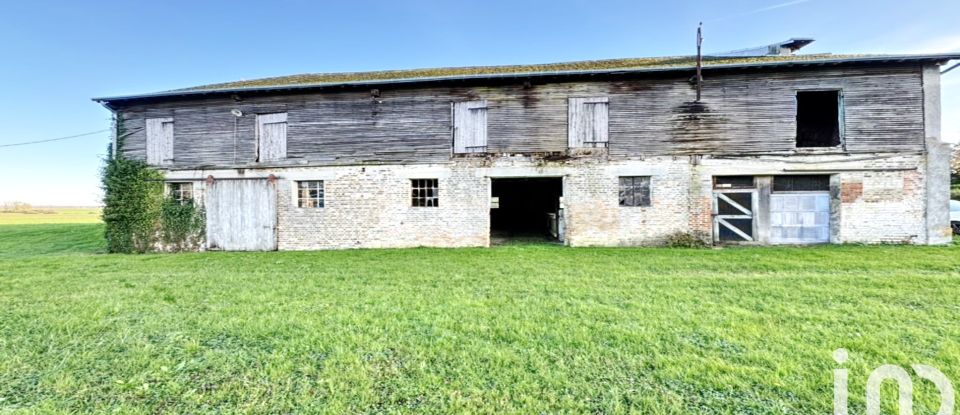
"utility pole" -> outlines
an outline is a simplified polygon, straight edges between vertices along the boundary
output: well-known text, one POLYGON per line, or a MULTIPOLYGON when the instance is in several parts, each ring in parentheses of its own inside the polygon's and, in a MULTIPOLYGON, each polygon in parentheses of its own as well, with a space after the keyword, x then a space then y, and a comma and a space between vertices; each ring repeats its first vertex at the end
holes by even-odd
POLYGON ((696 46, 697 44, 696 69, 696 102, 701 102, 702 81, 703 83, 702 72, 702 56, 701 52, 702 38, 702 22, 700 22, 697 31, 696 46))

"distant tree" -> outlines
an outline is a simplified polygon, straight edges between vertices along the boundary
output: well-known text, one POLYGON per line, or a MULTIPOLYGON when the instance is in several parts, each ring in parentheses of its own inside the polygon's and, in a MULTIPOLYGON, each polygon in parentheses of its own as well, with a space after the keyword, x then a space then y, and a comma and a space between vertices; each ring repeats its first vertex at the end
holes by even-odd
POLYGON ((953 183, 960 183, 960 145, 956 145, 954 149, 952 158, 951 162, 952 180, 953 183))

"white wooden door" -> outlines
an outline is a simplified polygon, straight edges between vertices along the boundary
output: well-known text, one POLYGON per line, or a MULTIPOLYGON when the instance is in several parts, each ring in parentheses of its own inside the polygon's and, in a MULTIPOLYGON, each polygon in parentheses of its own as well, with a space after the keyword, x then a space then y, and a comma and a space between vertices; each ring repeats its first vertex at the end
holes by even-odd
POLYGON ((209 249, 236 251, 261 251, 277 249, 276 229, 277 219, 277 196, 275 183, 265 179, 251 179, 249 180, 217 180, 208 185, 205 203, 207 230, 207 245, 209 249))
POLYGON ((771 193, 770 208, 770 242, 774 244, 798 244, 825 243, 829 242, 830 198, 829 192, 799 192, 795 193, 771 193))
POLYGON ((482 153, 487 151, 487 101, 469 101, 467 102, 455 102, 453 106, 454 128, 454 153, 482 153))
POLYGON ((145 125, 146 133, 146 153, 147 163, 154 166, 170 164, 173 162, 173 141, 174 127, 173 118, 148 118, 145 125))
POLYGON ((568 98, 568 148, 581 148, 606 147, 608 142, 609 119, 608 114, 608 98, 604 97, 596 98, 568 98))
POLYGON ((286 158, 287 148, 287 113, 275 113, 273 114, 261 114, 257 116, 258 158, 259 162, 281 160, 286 158))

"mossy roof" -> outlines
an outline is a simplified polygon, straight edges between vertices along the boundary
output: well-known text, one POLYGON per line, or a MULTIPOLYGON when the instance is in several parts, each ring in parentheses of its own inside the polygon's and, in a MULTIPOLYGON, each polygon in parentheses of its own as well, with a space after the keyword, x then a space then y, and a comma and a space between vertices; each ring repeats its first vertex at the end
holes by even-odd
MULTIPOLYGON (((520 65, 453 67, 357 72, 331 73, 313 73, 245 80, 204 85, 176 90, 174 91, 195 91, 258 87, 275 87, 342 83, 362 81, 389 81, 414 80, 487 75, 520 75, 528 73, 553 73, 612 70, 689 68, 696 65, 696 56, 677 56, 671 57, 631 58, 520 65)), ((703 57, 703 67, 760 63, 821 60, 827 58, 837 58, 868 55, 847 55, 818 54, 814 55, 739 57, 703 57)))
MULTIPOLYGON (((694 69, 696 62, 696 56, 675 56, 669 57, 630 58, 523 65, 455 67, 336 73, 312 73, 210 84, 149 94, 93 99, 103 103, 141 99, 204 94, 291 89, 356 84, 385 84, 467 79, 500 78, 530 76, 593 74, 616 72, 650 72, 694 69)), ((856 63, 872 63, 918 61, 943 61, 960 58, 958 54, 942 55, 918 55, 807 54, 803 55, 738 57, 704 56, 703 67, 707 69, 727 68, 731 69, 772 66, 799 66, 856 63)))

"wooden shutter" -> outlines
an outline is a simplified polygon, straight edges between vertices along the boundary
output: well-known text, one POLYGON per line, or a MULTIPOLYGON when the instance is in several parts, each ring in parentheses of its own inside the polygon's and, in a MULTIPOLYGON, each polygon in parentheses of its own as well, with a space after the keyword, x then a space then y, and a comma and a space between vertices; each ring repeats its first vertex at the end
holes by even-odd
POLYGON ((287 113, 275 113, 273 114, 258 114, 257 119, 258 155, 257 161, 271 161, 286 159, 287 132, 287 113))
POLYGON ((145 123, 147 139, 146 144, 146 149, 147 163, 151 165, 158 165, 171 164, 173 161, 173 118, 148 118, 145 123))
POLYGON ((482 153, 487 151, 487 105, 486 101, 470 101, 466 102, 457 102, 453 104, 454 132, 454 153, 482 153))
POLYGON ((568 107, 568 147, 575 148, 606 147, 608 142, 608 100, 605 96, 597 98, 569 98, 568 107))

